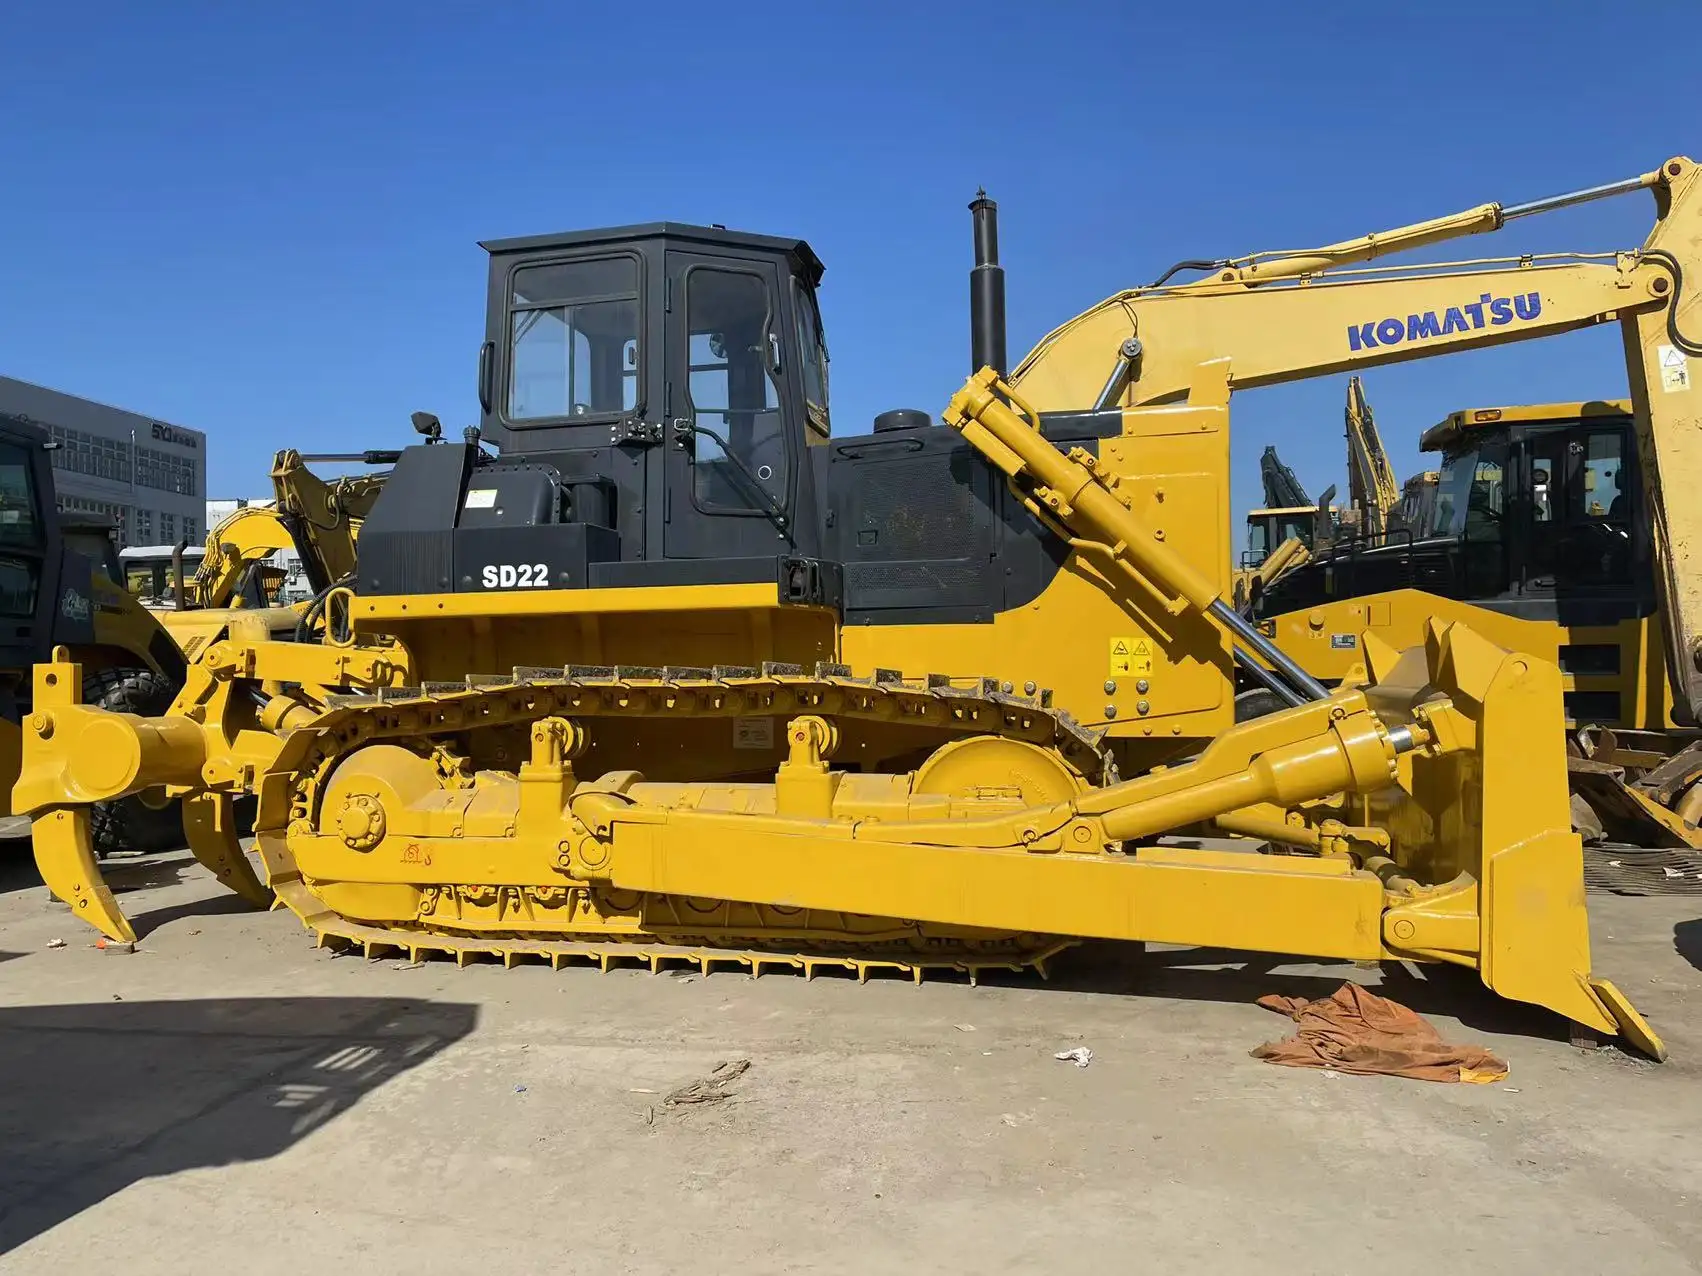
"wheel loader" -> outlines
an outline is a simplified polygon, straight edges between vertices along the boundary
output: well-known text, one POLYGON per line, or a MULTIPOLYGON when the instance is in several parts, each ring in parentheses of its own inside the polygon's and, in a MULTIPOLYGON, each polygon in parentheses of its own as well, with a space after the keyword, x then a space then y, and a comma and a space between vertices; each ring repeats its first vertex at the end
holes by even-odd
MULTIPOLYGON (((159 785, 184 796, 190 845, 230 883, 291 908, 324 945, 472 960, 905 972, 1033 967, 1080 938, 1199 944, 1363 962, 1408 961, 1464 967, 1490 988, 1661 1056, 1660 1039, 1591 963, 1579 841, 1568 820, 1560 670, 1452 622, 1404 652, 1365 634, 1354 676, 1327 690, 1230 605, 1228 430, 1232 390, 1620 318, 1641 372, 1658 367, 1702 230, 1692 164, 1678 159, 1610 190, 1653 189, 1662 218, 1646 248, 1583 264, 1525 260, 1338 278, 1334 269, 1606 192, 1468 212, 1311 251, 1209 262, 1207 278, 1122 292, 1057 330, 1007 373, 994 204, 976 199, 970 378, 937 421, 907 408, 834 432, 816 292, 824 267, 804 241, 669 223, 491 241, 478 429, 405 449, 361 530, 354 581, 335 595, 350 627, 318 644, 276 643, 238 628, 199 654, 170 713, 131 718, 81 706, 69 652, 39 666, 16 805, 33 813, 37 859, 54 890, 107 935, 132 934, 89 854, 87 804, 159 785), (254 793, 262 886, 237 844, 229 804, 254 793), (1283 711, 1236 725, 1238 675, 1281 695, 1283 711)), ((1686 389, 1658 404, 1661 426, 1702 416, 1686 389)))
MULTIPOLYGON (((80 668, 79 694, 91 705, 128 714, 163 714, 184 682, 185 658, 165 630, 124 588, 110 519, 57 510, 49 451, 52 443, 46 428, 9 418, 0 418, 0 780, 7 805, 0 815, 12 819, 11 790, 21 764, 22 724, 31 709, 31 667, 59 647, 72 653, 80 668)), ((151 851, 183 844, 178 805, 132 795, 97 804, 90 813, 91 837, 98 854, 124 849, 151 851)))

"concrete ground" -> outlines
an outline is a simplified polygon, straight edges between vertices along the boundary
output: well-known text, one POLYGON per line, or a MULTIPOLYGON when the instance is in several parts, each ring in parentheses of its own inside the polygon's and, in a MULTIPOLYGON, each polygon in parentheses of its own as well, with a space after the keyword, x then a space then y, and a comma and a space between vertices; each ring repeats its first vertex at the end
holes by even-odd
POLYGON ((120 864, 109 873, 145 937, 136 954, 103 953, 35 881, 20 844, 0 859, 0 1269, 8 1273, 296 1273, 639 1272, 1092 1271, 1343 1272, 1372 1260, 1379 1276, 1445 1271, 1662 1273, 1702 1266, 1702 900, 1591 898, 1598 968, 1618 981, 1665 1034, 1674 1060, 1663 1066, 1569 1045, 1553 1021, 1488 998, 1465 979, 1391 976, 1384 989, 1427 1015, 1451 1039, 1489 1044, 1512 1063, 1503 1085, 1444 1085, 1276 1068, 1247 1055, 1287 1026, 1252 1000, 1269 990, 1328 994, 1348 970, 1219 953, 1082 950, 1047 983, 1014 977, 995 986, 718 974, 700 977, 374 961, 319 952, 289 915, 245 913, 184 855, 120 864), (730 1059, 751 1060, 725 1103, 668 1109, 661 1095, 730 1059), (1077 1044, 1095 1052, 1086 1070, 1052 1059, 1077 1044))

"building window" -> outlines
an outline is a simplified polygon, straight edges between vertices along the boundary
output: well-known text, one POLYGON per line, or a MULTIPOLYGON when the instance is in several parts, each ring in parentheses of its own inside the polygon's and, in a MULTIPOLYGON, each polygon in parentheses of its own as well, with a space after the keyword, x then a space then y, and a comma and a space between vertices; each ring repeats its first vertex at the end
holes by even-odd
POLYGON ((139 544, 148 544, 153 543, 153 530, 154 520, 153 511, 138 507, 136 511, 135 524, 136 537, 139 544))
POLYGON ((192 461, 178 455, 139 445, 136 449, 136 483, 141 486, 188 496, 199 496, 196 472, 192 461))
POLYGON ((198 523, 192 516, 186 516, 183 520, 183 537, 192 544, 198 541, 198 523))
POLYGON ((54 468, 127 484, 132 481, 132 451, 129 441, 111 439, 64 427, 51 426, 51 436, 60 446, 51 453, 51 462, 54 468))
POLYGON ((161 543, 168 544, 173 544, 176 540, 175 515, 169 512, 160 513, 161 543))

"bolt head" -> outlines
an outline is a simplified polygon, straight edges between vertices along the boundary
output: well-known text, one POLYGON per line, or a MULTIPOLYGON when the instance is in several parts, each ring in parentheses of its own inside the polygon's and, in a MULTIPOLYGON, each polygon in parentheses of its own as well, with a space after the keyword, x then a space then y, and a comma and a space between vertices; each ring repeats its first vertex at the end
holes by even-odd
POLYGON ((1116 718, 1118 710, 1116 704, 1107 704, 1104 709, 1104 715, 1108 720, 1116 718))
POLYGON ((1104 690, 1107 695, 1114 695, 1117 691, 1117 682, 1113 679, 1107 679, 1104 685, 1104 690))
POLYGON ((1150 712, 1150 705, 1147 700, 1143 699, 1138 701, 1136 707, 1137 713, 1144 716, 1150 712))
POLYGON ((1145 678, 1137 680, 1136 689, 1138 693, 1143 694, 1147 693, 1149 689, 1149 681, 1145 678))
POLYGON ((1024 683, 1024 693, 1028 695, 1032 695, 1036 693, 1037 685, 1034 681, 1028 681, 1024 683))

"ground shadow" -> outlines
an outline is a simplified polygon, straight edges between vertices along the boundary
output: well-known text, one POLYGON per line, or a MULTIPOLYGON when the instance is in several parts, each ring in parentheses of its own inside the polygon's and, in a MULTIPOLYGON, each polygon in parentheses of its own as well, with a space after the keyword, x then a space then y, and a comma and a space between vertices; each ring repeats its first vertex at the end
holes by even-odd
POLYGON ((1702 918, 1676 923, 1674 930, 1674 946, 1679 955, 1695 969, 1702 971, 1702 918))
POLYGON ((27 839, 7 839, 0 842, 0 894, 43 886, 43 882, 34 862, 32 843, 27 839))
POLYGON ((194 899, 129 916, 139 940, 144 940, 164 926, 183 919, 199 919, 248 912, 264 911, 240 896, 228 893, 194 899))
POLYGON ((102 877, 116 896, 136 891, 174 885, 196 869, 196 861, 187 850, 145 855, 114 855, 99 861, 102 877))
MULTIPOLYGON (((100 860, 101 876, 116 895, 175 884, 194 871, 196 861, 187 850, 145 855, 117 855, 100 860)), ((0 841, 0 893, 39 887, 44 884, 35 864, 32 846, 28 839, 0 841)))
POLYGON ((275 1155, 354 1105, 369 1092, 471 1032, 478 1014, 472 1005, 390 997, 301 997, 33 1006, 0 1008, 0 1234, 0 1256, 138 1180, 188 1169, 264 1159, 275 1155))
POLYGON ((1445 965, 1424 965, 1413 970, 1398 962, 1385 963, 1375 970, 1297 971, 1281 967, 1318 965, 1317 958, 1214 948, 1143 949, 1137 944, 1085 943, 1061 956, 1051 974, 1051 984, 1070 991, 1163 999, 1250 1004, 1270 993, 1318 999, 1329 996, 1351 977, 1360 977, 1377 992, 1421 1014, 1451 1017, 1478 1031, 1555 1040, 1568 1040, 1571 1029, 1562 1017, 1540 1007, 1501 998, 1489 990, 1472 971, 1445 965))

